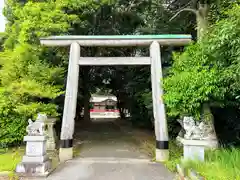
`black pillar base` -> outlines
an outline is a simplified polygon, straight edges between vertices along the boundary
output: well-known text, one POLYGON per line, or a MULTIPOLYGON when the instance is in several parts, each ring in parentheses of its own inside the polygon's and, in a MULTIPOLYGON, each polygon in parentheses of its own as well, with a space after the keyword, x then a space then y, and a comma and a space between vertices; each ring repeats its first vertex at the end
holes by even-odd
POLYGON ((156 140, 156 149, 160 149, 164 150, 165 148, 165 150, 169 149, 169 141, 160 141, 156 140))
POLYGON ((73 147, 73 139, 68 139, 64 140, 60 140, 60 148, 69 148, 73 147))

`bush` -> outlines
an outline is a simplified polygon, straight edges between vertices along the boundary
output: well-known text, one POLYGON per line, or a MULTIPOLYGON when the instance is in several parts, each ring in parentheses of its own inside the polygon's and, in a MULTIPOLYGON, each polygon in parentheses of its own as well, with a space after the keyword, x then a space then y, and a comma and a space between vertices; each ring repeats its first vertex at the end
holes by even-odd
POLYGON ((44 113, 48 115, 55 116, 57 115, 57 106, 50 101, 64 92, 60 91, 62 86, 57 85, 55 81, 62 76, 62 69, 51 67, 39 58, 41 54, 41 49, 36 50, 36 48, 24 44, 18 46, 13 50, 7 50, 4 52, 0 53, 0 62, 3 64, 0 72, 0 81, 1 79, 0 90, 0 144, 9 146, 21 143, 26 132, 26 127, 28 118, 36 118, 37 113, 44 113))
POLYGON ((166 166, 170 171, 175 172, 176 170, 177 163, 178 164, 179 164, 181 160, 183 153, 183 147, 178 145, 176 141, 172 140, 173 141, 169 141, 169 160, 166 162, 165 163, 166 166))
POLYGON ((26 133, 26 128, 27 122, 25 118, 24 117, 16 116, 18 115, 14 116, 13 115, 11 116, 1 117, 0 120, 0 129, 1 127, 0 136, 0 144, 3 146, 9 146, 19 144, 21 144, 23 140, 23 137, 26 133))

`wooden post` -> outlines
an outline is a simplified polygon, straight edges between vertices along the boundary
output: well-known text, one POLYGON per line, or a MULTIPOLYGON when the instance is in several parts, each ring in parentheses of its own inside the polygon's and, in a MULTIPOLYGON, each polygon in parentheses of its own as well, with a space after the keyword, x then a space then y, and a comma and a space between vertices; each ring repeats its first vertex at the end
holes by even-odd
POLYGON ((163 100, 163 92, 161 80, 163 76, 162 76, 161 55, 160 50, 160 46, 158 42, 154 41, 150 46, 151 69, 152 92, 153 104, 154 119, 155 125, 156 145, 156 160, 159 161, 164 162, 162 161, 167 161, 169 157, 168 142, 168 135, 167 122, 163 100))
POLYGON ((61 134, 61 138, 59 155, 60 161, 65 161, 71 159, 72 159, 73 155, 73 142, 74 124, 76 112, 77 98, 78 87, 79 67, 80 50, 80 46, 77 42, 73 42, 70 47, 70 52, 68 70, 67 81, 65 97, 64 108, 62 123, 61 134))

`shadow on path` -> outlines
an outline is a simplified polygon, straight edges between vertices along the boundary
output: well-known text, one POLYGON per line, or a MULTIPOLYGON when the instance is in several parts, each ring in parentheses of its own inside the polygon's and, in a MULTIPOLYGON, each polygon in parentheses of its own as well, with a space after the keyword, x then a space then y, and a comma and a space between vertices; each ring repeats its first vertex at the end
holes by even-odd
POLYGON ((80 157, 108 157, 123 158, 150 159, 147 155, 142 153, 137 146, 133 138, 131 133, 127 133, 121 130, 117 123, 114 119, 100 119, 94 121, 86 126, 76 125, 75 132, 74 141, 75 139, 75 145, 80 145, 80 157))

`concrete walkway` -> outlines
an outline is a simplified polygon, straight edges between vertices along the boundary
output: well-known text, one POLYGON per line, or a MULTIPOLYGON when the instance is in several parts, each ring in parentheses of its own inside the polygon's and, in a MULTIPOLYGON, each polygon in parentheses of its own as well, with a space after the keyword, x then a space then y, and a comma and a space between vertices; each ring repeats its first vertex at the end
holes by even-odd
POLYGON ((174 175, 167 170, 161 163, 153 163, 148 156, 142 153, 134 142, 131 134, 123 133, 117 125, 112 121, 104 122, 98 121, 86 127, 75 127, 75 145, 80 145, 80 156, 61 165, 46 179, 51 180, 174 180, 174 175))
POLYGON ((173 180, 174 176, 166 170, 162 164, 152 163, 149 161, 140 160, 136 159, 122 159, 124 158, 110 159, 106 158, 104 159, 85 158, 81 159, 77 159, 67 162, 57 169, 52 175, 47 178, 49 180, 173 180))

